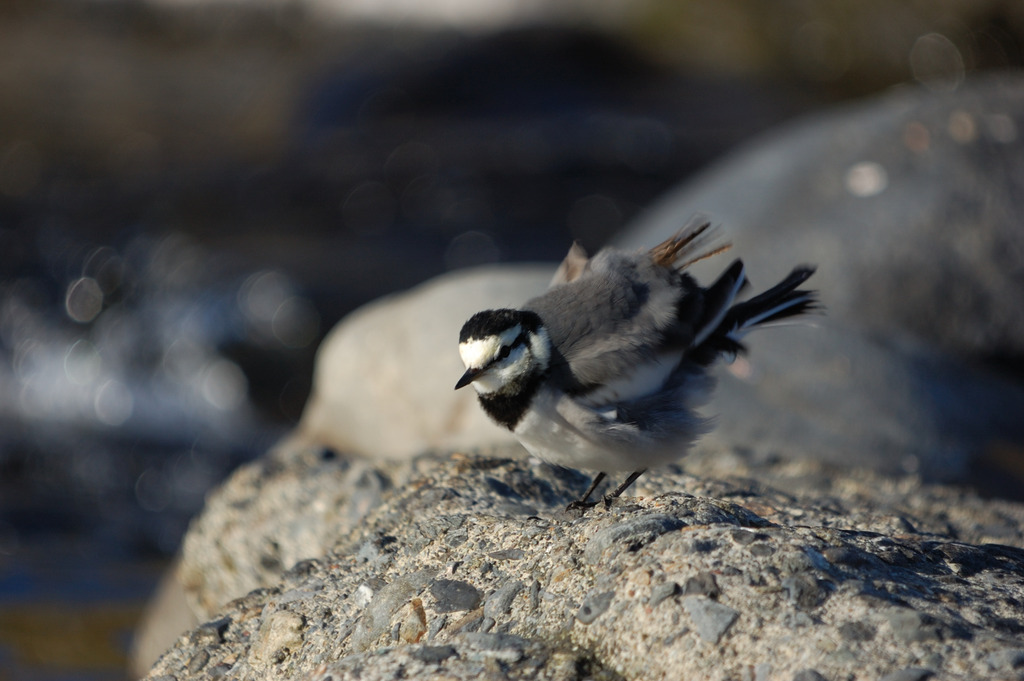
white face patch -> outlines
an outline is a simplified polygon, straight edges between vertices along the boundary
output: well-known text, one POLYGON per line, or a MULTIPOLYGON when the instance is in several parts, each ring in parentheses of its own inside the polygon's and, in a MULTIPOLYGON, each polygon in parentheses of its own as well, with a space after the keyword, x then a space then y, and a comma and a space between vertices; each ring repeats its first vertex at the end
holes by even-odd
POLYGON ((460 344, 459 349, 460 355, 466 368, 482 369, 496 357, 503 346, 511 345, 522 331, 521 326, 517 324, 497 335, 493 335, 482 339, 472 339, 460 344))
POLYGON ((483 339, 472 339, 459 344, 460 355, 467 369, 484 369, 477 376, 472 384, 478 393, 484 394, 498 391, 521 376, 529 372, 536 362, 532 352, 535 341, 534 335, 530 334, 530 344, 513 345, 522 333, 522 327, 518 324, 500 333, 483 339), (502 350, 511 349, 507 357, 497 360, 502 350))
POLYGON ((459 352, 466 369, 480 369, 487 365, 500 349, 500 342, 497 336, 491 336, 484 339, 473 339, 459 344, 459 352))

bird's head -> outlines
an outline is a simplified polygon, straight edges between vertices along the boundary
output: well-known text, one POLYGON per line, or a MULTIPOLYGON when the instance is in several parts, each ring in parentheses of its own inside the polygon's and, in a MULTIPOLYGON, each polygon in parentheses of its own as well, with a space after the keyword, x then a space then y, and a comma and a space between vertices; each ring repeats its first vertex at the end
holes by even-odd
POLYGON ((479 394, 499 393, 510 390, 536 373, 546 371, 550 358, 550 340, 539 316, 529 311, 500 309, 483 311, 476 314, 465 323, 460 334, 459 349, 466 371, 455 386, 457 390, 472 383, 479 394))

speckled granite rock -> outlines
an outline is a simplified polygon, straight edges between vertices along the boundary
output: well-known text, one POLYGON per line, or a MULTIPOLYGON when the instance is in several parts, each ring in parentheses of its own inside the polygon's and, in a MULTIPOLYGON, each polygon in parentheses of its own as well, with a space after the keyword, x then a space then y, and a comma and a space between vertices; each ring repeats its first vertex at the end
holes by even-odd
POLYGON ((841 473, 814 462, 760 463, 733 452, 705 448, 687 466, 697 477, 670 470, 642 477, 634 497, 580 516, 561 509, 586 486, 587 478, 573 472, 504 458, 422 457, 392 469, 378 469, 382 504, 364 515, 343 498, 358 488, 353 465, 337 457, 313 465, 296 454, 241 471, 216 495, 191 532, 183 560, 206 579, 195 599, 211 611, 210 620, 182 637, 156 664, 148 677, 301 679, 500 678, 584 679, 773 678, 878 679, 890 674, 945 679, 1024 678, 1024 505, 983 500, 953 488, 923 485, 915 478, 886 479, 869 472, 841 473), (286 541, 288 527, 320 525, 304 558, 283 572, 258 549, 271 541, 286 541), (292 500, 233 503, 285 474, 317 490, 297 504, 292 500), (217 572, 245 574, 254 591, 215 607, 224 580, 217 572), (222 543, 223 526, 249 526, 247 542, 222 543), (312 481, 337 475, 340 493, 312 481), (335 505, 339 512, 310 512, 335 505))
POLYGON ((276 582, 284 572, 301 560, 323 556, 336 539, 339 532, 351 529, 382 503, 382 499, 395 484, 401 484, 401 466, 384 463, 375 468, 364 460, 339 458, 332 450, 319 448, 288 450, 276 449, 260 460, 239 468, 228 482, 208 499, 205 512, 193 522, 193 527, 184 540, 178 578, 183 586, 190 608, 201 618, 209 617, 226 601, 243 595, 255 588, 276 582))

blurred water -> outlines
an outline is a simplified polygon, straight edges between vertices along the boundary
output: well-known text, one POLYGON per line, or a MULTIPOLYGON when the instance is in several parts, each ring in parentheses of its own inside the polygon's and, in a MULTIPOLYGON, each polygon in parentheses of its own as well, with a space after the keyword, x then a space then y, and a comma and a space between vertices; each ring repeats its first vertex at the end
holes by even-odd
POLYGON ((214 255, 183 234, 128 234, 110 244, 97 245, 66 231, 0 231, 8 255, 0 281, 0 599, 0 664, 14 678, 120 677, 131 629, 167 557, 175 550, 191 516, 201 507, 205 493, 239 463, 260 454, 277 436, 283 426, 258 416, 249 396, 247 375, 226 351, 233 347, 254 347, 270 353, 310 352, 319 336, 319 318, 311 302, 279 271, 242 272, 223 267, 214 255))

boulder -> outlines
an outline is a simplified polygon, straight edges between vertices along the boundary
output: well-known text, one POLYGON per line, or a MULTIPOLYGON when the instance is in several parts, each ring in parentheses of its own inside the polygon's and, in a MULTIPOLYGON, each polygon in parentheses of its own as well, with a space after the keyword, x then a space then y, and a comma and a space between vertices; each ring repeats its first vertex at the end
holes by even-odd
MULTIPOLYGON (((721 226, 722 239, 735 245, 730 254, 744 259, 755 291, 778 280, 796 264, 807 262, 819 267, 812 281, 828 311, 808 328, 764 331, 750 337, 751 354, 725 373, 709 411, 719 416, 718 436, 773 456, 780 452, 895 471, 918 471, 935 480, 962 480, 984 468, 992 478, 1017 480, 998 489, 1010 495, 1024 480, 1018 470, 1024 454, 1024 274, 1024 234, 1019 217, 1024 211, 1024 78, 1016 73, 980 78, 950 93, 905 86, 887 94, 798 120, 740 148, 654 205, 617 240, 622 247, 640 248, 667 238, 696 213, 704 213, 721 226)), ((721 256, 693 266, 697 277, 707 282, 723 266, 721 256)))
MULTIPOLYGON (((1008 73, 977 78, 949 93, 905 85, 883 95, 803 117, 749 142, 653 204, 618 237, 617 244, 633 248, 656 243, 673 233, 694 213, 704 213, 723 228, 724 239, 733 243, 732 255, 743 258, 754 285, 766 286, 801 261, 819 266, 815 279, 830 315, 885 339, 906 334, 924 344, 968 358, 1006 357, 1024 366, 1024 276, 1024 231, 1019 220, 1024 206, 1024 75, 1008 73)), ((695 272, 708 277, 718 265, 713 261, 696 265, 695 272)))
POLYGON ((1020 616, 1024 595, 1024 505, 984 500, 962 490, 811 462, 767 464, 735 451, 707 451, 691 461, 696 476, 669 469, 642 477, 634 496, 580 515, 562 509, 587 486, 587 478, 572 471, 506 458, 429 455, 365 473, 383 481, 381 503, 361 516, 344 496, 361 494, 352 463, 338 456, 315 465, 283 459, 243 469, 218 492, 190 534, 183 561, 219 554, 203 571, 206 581, 197 600, 205 604, 205 622, 183 635, 152 669, 147 679, 252 678, 281 679, 513 679, 844 678, 1022 678, 1024 639, 1020 616), (218 517, 247 515, 230 500, 250 496, 282 475, 281 465, 318 492, 300 504, 282 498, 275 527, 253 518, 249 545, 223 544, 218 517), (220 573, 266 569, 266 546, 286 538, 280 528, 309 522, 310 507, 329 509, 333 503, 342 511, 321 515, 322 540, 288 569, 270 568, 248 593, 222 591, 220 573), (332 471, 341 480, 336 491, 318 481, 332 471))

